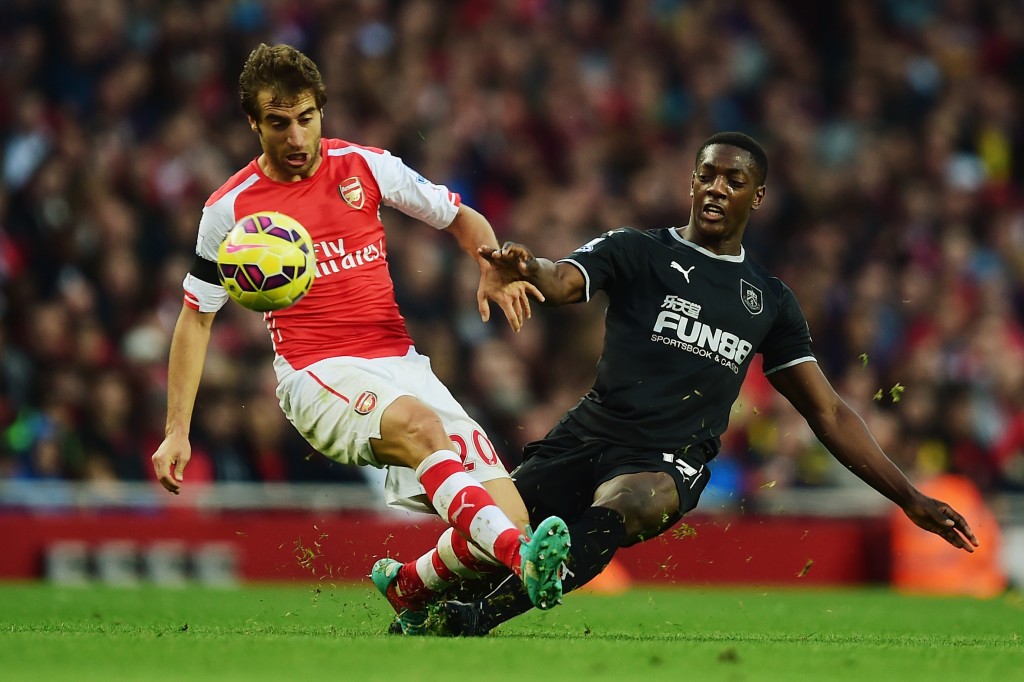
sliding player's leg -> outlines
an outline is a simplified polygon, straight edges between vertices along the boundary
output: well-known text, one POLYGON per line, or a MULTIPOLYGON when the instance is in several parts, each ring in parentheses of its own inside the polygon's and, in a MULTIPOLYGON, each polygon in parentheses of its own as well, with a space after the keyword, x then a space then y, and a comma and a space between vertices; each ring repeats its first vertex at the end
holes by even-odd
MULTIPOLYGON (((611 446, 581 447, 567 454, 564 440, 557 446, 549 441, 513 475, 531 513, 548 513, 554 510, 571 520, 570 531, 574 540, 567 563, 567 574, 563 578, 563 591, 567 593, 593 579, 608 565, 618 548, 631 545, 663 533, 696 505, 710 475, 700 459, 679 455, 667 460, 662 454, 628 450, 611 446), (578 515, 564 506, 551 506, 550 500, 572 499, 589 487, 594 503, 578 515), (587 480, 597 480, 596 489, 587 480)), ((506 582, 485 596, 466 602, 445 602, 432 620, 431 632, 437 634, 484 635, 494 627, 530 609, 531 605, 514 582, 506 582)))

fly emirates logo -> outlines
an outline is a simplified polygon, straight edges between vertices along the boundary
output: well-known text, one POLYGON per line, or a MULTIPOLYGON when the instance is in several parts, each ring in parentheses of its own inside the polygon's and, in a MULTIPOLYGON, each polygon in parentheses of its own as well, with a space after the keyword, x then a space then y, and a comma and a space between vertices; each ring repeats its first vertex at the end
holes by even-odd
POLYGON ((660 312, 655 322, 651 339, 652 341, 676 347, 698 356, 710 359, 738 373, 740 366, 750 353, 753 347, 751 343, 729 332, 711 327, 697 320, 702 306, 673 295, 668 295, 662 304, 660 312))
POLYGON ((316 271, 315 276, 318 278, 338 273, 344 270, 350 270, 384 258, 383 239, 359 249, 350 252, 346 252, 343 239, 339 239, 334 242, 328 241, 321 241, 314 243, 314 250, 317 256, 316 271))

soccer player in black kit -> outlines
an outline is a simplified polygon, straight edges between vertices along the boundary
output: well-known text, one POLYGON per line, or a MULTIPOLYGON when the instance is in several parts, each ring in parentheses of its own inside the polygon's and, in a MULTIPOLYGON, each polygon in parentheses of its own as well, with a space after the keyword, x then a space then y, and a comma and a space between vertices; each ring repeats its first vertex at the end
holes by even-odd
MULTIPOLYGON (((499 250, 481 247, 480 252, 509 278, 530 281, 544 294, 546 306, 588 301, 598 289, 608 294, 605 344, 592 390, 541 440, 526 445, 523 463, 512 475, 533 519, 557 514, 568 522, 573 541, 562 588, 565 593, 586 583, 602 571, 618 549, 662 534, 696 506, 710 476, 708 464, 719 450, 731 409, 755 353, 762 353, 764 371, 774 388, 794 405, 832 455, 866 483, 899 506, 919 526, 942 537, 954 547, 971 552, 978 542, 964 518, 947 504, 920 493, 882 451, 860 417, 837 394, 815 362, 808 325, 790 288, 751 260, 741 244, 748 220, 764 199, 768 160, 762 146, 745 134, 726 132, 707 138, 698 151, 689 191, 693 199, 689 223, 683 227, 642 231, 626 227, 606 233, 557 262, 536 257, 522 245, 508 243, 499 250)), ((434 634, 480 635, 533 606, 518 582, 509 580, 488 596, 441 603, 432 616, 434 634)))

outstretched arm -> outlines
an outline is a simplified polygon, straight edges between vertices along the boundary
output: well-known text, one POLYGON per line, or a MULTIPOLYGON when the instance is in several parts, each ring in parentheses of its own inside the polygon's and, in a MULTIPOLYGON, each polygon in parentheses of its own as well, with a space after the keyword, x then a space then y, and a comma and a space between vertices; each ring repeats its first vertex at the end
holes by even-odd
POLYGON ((973 552, 978 542, 965 519, 947 503, 926 496, 914 487, 899 469, 883 452, 858 414, 839 396, 814 362, 806 362, 770 374, 769 379, 774 387, 791 402, 806 420, 816 435, 838 461, 880 493, 901 507, 905 514, 920 527, 938 535, 955 547, 973 552))
POLYGON ((480 281, 477 293, 478 310, 483 321, 488 322, 490 315, 489 301, 494 301, 503 311, 514 331, 519 331, 524 321, 531 316, 529 296, 543 300, 536 288, 526 282, 510 280, 501 276, 479 251, 483 248, 496 248, 497 240, 492 228, 484 216, 467 205, 462 204, 454 220, 447 229, 455 236, 461 248, 478 262, 480 269, 480 281))
POLYGON ((585 280, 579 269, 566 263, 556 263, 544 258, 536 258, 529 249, 521 244, 507 242, 500 250, 490 247, 481 247, 478 252, 497 269, 503 277, 511 281, 520 280, 533 284, 541 294, 538 298, 541 302, 551 306, 578 302, 586 299, 585 280))
POLYGON ((207 350, 214 313, 201 313, 183 305, 172 336, 168 369, 167 413, 164 439, 152 457, 154 472, 160 483, 171 493, 179 494, 184 470, 191 456, 189 434, 192 414, 207 350))

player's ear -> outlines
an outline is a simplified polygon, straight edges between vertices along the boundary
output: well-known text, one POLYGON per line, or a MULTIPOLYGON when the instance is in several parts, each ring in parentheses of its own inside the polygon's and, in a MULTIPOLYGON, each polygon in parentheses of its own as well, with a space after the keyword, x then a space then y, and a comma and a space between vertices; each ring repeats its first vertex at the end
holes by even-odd
POLYGON ((752 209, 755 210, 759 208, 763 200, 765 194, 766 188, 763 184, 762 186, 758 187, 755 193, 755 196, 752 205, 752 209))

